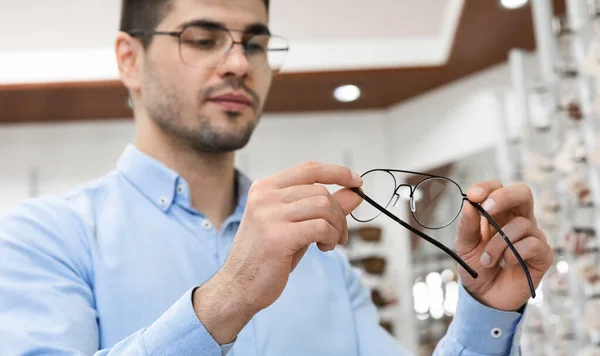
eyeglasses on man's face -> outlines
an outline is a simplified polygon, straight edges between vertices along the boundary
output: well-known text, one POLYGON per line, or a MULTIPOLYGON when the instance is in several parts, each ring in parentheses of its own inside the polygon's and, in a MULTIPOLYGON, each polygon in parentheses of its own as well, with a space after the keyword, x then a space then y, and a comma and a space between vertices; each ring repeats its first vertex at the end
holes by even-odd
POLYGON ((401 170, 383 169, 372 169, 362 174, 363 184, 360 188, 352 188, 352 190, 362 197, 364 201, 350 214, 357 222, 369 222, 384 214, 410 231, 442 250, 450 256, 458 263, 474 278, 478 277, 478 273, 453 251, 442 243, 407 223, 387 209, 397 207, 403 200, 407 202, 410 212, 417 223, 427 230, 438 230, 448 226, 460 215, 465 201, 469 203, 479 211, 502 237, 520 264, 527 278, 532 299, 537 295, 528 269, 520 255, 502 229, 484 209, 477 203, 470 201, 457 183, 446 177, 422 173, 401 170), (413 185, 404 183, 398 183, 395 173, 405 174, 419 182, 413 185), (435 207, 441 200, 445 201, 445 215, 434 214, 435 207))
POLYGON ((197 21, 192 24, 185 25, 181 31, 166 32, 162 31, 149 31, 136 29, 125 32, 134 37, 148 37, 158 35, 165 35, 177 38, 180 57, 183 63, 198 69, 214 69, 226 57, 236 44, 241 45, 248 61, 255 71, 269 71, 276 73, 280 70, 287 56, 289 49, 288 41, 282 37, 271 35, 265 27, 256 33, 226 29, 220 25, 204 21, 197 21), (242 41, 235 41, 233 33, 241 33, 242 41))

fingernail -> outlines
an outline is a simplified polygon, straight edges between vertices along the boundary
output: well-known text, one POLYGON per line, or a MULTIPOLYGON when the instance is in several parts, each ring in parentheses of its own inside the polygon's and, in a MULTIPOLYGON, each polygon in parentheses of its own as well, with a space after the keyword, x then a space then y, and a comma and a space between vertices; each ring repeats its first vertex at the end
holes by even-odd
POLYGON ((501 268, 505 268, 506 264, 506 261, 503 259, 501 259, 499 263, 499 264, 501 268))
POLYGON ((486 252, 484 252, 481 257, 480 259, 480 263, 485 266, 489 265, 491 263, 491 259, 488 253, 486 252))
POLYGON ((355 172, 352 173, 353 178, 357 183, 361 184, 363 183, 363 179, 360 176, 360 175, 355 172))
POLYGON ((344 233, 344 245, 348 243, 349 241, 349 234, 347 230, 344 233))
POLYGON ((471 190, 472 195, 477 196, 481 196, 483 193, 483 189, 479 187, 476 187, 471 190))
POLYGON ((495 206, 495 201, 491 199, 488 199, 483 202, 482 207, 485 210, 489 213, 490 212, 492 212, 495 206))

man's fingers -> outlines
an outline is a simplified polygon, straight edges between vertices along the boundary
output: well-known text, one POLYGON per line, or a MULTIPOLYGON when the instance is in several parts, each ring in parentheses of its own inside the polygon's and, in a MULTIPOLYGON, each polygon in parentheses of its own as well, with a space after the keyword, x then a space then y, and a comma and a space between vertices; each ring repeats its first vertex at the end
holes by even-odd
POLYGON ((319 241, 316 245, 321 251, 326 252, 333 250, 336 246, 338 244, 331 244, 321 243, 319 241))
POLYGON ((321 185, 316 185, 308 184, 304 185, 292 186, 284 188, 279 191, 281 194, 281 198, 284 203, 290 203, 306 198, 317 196, 331 196, 331 194, 325 186, 321 185))
POLYGON ((292 222, 298 222, 317 219, 324 219, 338 231, 338 237, 343 240, 346 223, 346 219, 338 202, 330 196, 319 195, 306 198, 288 204, 283 208, 287 211, 284 212, 286 219, 292 222))
POLYGON ((298 245, 298 250, 313 243, 315 243, 323 252, 333 250, 338 243, 340 238, 340 232, 326 220, 319 218, 320 219, 304 220, 293 224, 296 230, 296 234, 301 238, 297 241, 298 245))
POLYGON ((345 217, 346 216, 356 209, 362 202, 364 199, 355 192, 350 189, 346 188, 342 188, 332 194, 332 197, 339 203, 343 213, 345 217))
POLYGON ((348 232, 346 216, 356 209, 362 202, 363 198, 356 193, 350 189, 346 188, 342 188, 332 194, 333 199, 338 203, 343 215, 344 228, 343 235, 343 240, 342 244, 345 245, 348 241, 349 237, 348 232))
MULTIPOLYGON (((553 257, 552 248, 545 242, 538 238, 533 236, 530 236, 515 243, 514 246, 517 251, 523 260, 527 262, 528 265, 537 270, 545 270, 552 263, 553 257)), ((499 264, 504 268, 519 265, 519 263, 517 259, 510 249, 506 249, 499 264)))
MULTIPOLYGON (((523 217, 517 217, 504 226, 502 230, 513 244, 514 245, 519 241, 529 237, 535 237, 540 239, 545 242, 545 236, 541 230, 530 220, 523 217)), ((486 245, 479 262, 485 267, 491 267, 496 265, 500 261, 506 250, 510 249, 504 238, 497 232, 486 245)))
MULTIPOLYGON (((463 254, 471 251, 481 242, 482 234, 482 228, 487 227, 482 222, 482 217, 478 210, 473 207, 469 202, 464 202, 462 214, 459 222, 458 235, 455 246, 456 249, 459 254, 463 254)), ((502 184, 498 181, 492 180, 479 183, 470 188, 467 193, 468 199, 476 203, 482 202, 491 192, 502 187, 502 184)))
POLYGON ((501 213, 516 209, 520 215, 533 220, 534 219, 533 210, 533 197, 531 189, 526 184, 517 184, 500 188, 490 193, 482 204, 482 206, 487 212, 493 216, 501 213))
POLYGON ((483 202, 485 198, 486 198, 494 191, 503 187, 502 183, 496 180, 491 180, 489 181, 482 182, 473 186, 468 190, 467 195, 468 199, 474 202, 479 203, 483 202))
POLYGON ((465 202, 458 225, 458 236, 455 245, 456 250, 459 255, 469 252, 479 244, 481 240, 481 218, 480 214, 472 205, 467 202, 465 202))
POLYGON ((334 184, 345 187, 357 187, 362 184, 362 180, 359 175, 344 166, 314 162, 313 161, 294 166, 276 174, 266 179, 267 184, 278 189, 298 185, 321 183, 322 184, 334 184))

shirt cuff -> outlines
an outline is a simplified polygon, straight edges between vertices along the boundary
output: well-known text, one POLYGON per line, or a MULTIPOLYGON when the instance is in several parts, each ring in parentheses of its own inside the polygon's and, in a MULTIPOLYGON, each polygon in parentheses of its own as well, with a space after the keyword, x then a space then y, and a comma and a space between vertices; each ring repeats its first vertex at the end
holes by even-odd
POLYGON ((228 344, 220 345, 217 343, 200 321, 195 313, 192 302, 192 293, 195 287, 190 289, 162 315, 151 325, 143 332, 143 341, 148 355, 200 355, 225 356, 233 346, 233 342, 228 344))
POLYGON ((500 355, 517 354, 520 335, 518 331, 520 328, 520 324, 523 319, 521 313, 496 310, 486 306, 475 300, 466 290, 462 284, 459 284, 459 290, 457 310, 448 331, 447 336, 457 341, 470 354, 472 353, 490 355, 500 355))

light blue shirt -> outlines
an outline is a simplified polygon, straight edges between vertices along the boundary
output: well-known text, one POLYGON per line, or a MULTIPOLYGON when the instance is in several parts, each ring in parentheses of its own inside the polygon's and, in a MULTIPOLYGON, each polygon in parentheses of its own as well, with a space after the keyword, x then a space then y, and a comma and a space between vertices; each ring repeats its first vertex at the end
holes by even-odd
MULTIPOLYGON (((116 170, 97 180, 64 195, 32 199, 21 203, 0 220, 0 355, 107 355, 294 356, 382 356, 407 354, 378 323, 377 311, 366 288, 361 284, 359 275, 339 251, 324 253, 312 246, 291 276, 283 294, 273 305, 254 316, 231 345, 218 345, 195 315, 191 299, 192 290, 212 277, 226 260, 243 213, 250 181, 238 173, 239 204, 220 231, 216 231, 204 215, 190 206, 189 186, 178 174, 129 145, 119 160, 116 170)), ((461 286, 457 312, 447 334, 437 347, 437 355, 517 355, 521 314, 492 310, 478 303, 461 286)))

